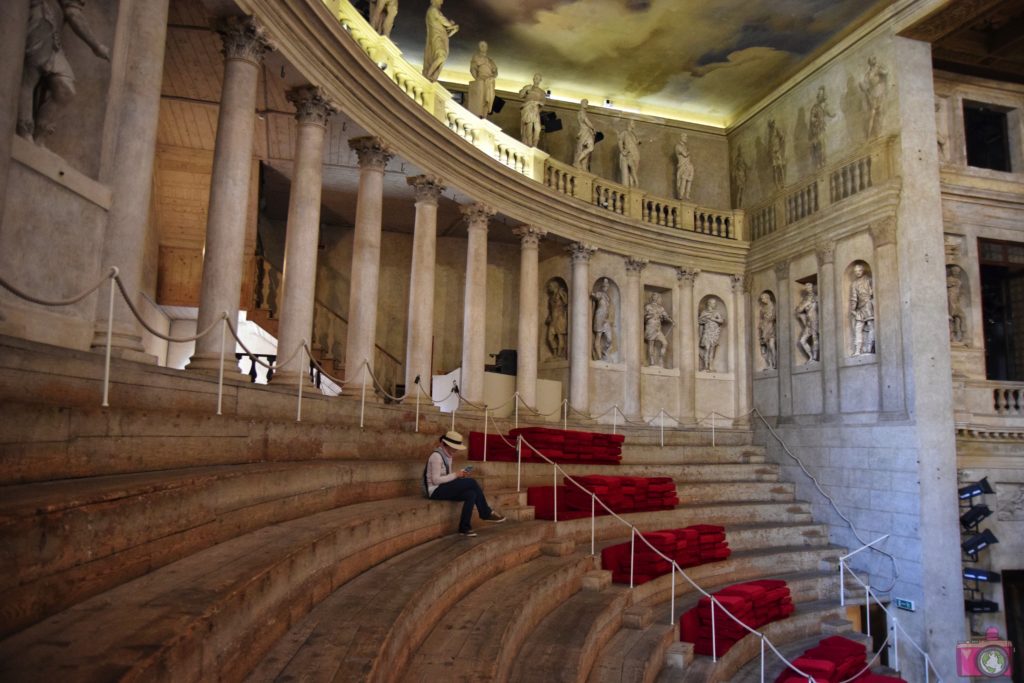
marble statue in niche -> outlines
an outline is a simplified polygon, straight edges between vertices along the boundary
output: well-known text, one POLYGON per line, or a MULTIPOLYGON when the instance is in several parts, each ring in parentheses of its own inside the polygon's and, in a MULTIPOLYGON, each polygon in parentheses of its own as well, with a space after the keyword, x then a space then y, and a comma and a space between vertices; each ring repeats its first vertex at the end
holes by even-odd
POLYGON ((573 166, 579 169, 589 172, 590 168, 591 155, 594 149, 597 131, 590 119, 587 110, 589 104, 587 98, 580 101, 580 108, 578 114, 578 127, 576 135, 576 142, 573 166))
POLYGON ((618 134, 618 143, 620 174, 620 182, 627 187, 635 187, 639 186, 638 175, 638 169, 640 158, 640 141, 635 131, 635 122, 631 119, 625 128, 618 134))
POLYGON ((837 116, 829 107, 825 86, 819 86, 815 102, 810 111, 809 130, 809 138, 811 145, 812 160, 816 169, 822 169, 826 163, 825 136, 828 119, 837 116))
POLYGON ((950 342, 964 343, 966 315, 963 307, 962 294, 963 285, 962 270, 958 265, 954 264, 947 267, 947 276, 946 280, 947 292, 950 342))
POLYGON ((665 357, 668 346, 666 332, 671 330, 674 323, 662 304, 661 295, 655 291, 650 296, 644 310, 644 336, 647 346, 647 366, 665 367, 665 357))
POLYGON ((849 314, 852 323, 853 339, 852 355, 856 356, 875 353, 874 324, 875 326, 873 282, 863 262, 856 262, 853 266, 853 280, 850 285, 849 306, 849 314))
POLYGON ((552 279, 547 285, 547 299, 548 313, 545 322, 547 329, 546 340, 548 348, 554 358, 559 359, 567 359, 567 347, 566 343, 568 328, 568 295, 566 287, 557 280, 552 279))
POLYGON ((385 37, 390 37, 391 33, 398 10, 398 0, 376 0, 371 3, 370 18, 370 22, 374 30, 379 34, 385 37))
POLYGON ((691 195, 692 183, 695 173, 695 168, 692 162, 690 151, 688 147, 688 136, 684 132, 680 137, 675 146, 676 164, 676 194, 678 199, 689 200, 691 195))
POLYGON ((868 67, 864 77, 859 86, 865 98, 868 116, 867 129, 867 135, 869 139, 874 137, 880 132, 881 122, 883 115, 889 75, 887 69, 878 63, 876 56, 870 56, 868 60, 868 67))
POLYGON ((819 360, 820 335, 819 337, 819 304, 815 284, 807 281, 803 286, 801 294, 801 299, 796 309, 796 316, 802 327, 798 343, 806 358, 806 362, 815 362, 819 360))
POLYGON ((495 97, 495 80, 498 74, 498 70, 495 62, 488 54, 488 44, 484 41, 479 41, 478 49, 471 59, 470 66, 470 72, 474 80, 469 83, 469 108, 471 112, 482 118, 486 117, 492 110, 495 97))
POLYGON ((737 153, 732 164, 732 181, 735 199, 733 204, 737 208, 742 208, 744 191, 749 168, 744 158, 742 145, 737 149, 737 153))
POLYGON ((765 364, 765 369, 777 369, 777 324, 775 303, 770 292, 764 291, 759 298, 758 325, 758 337, 760 352, 765 364))
POLYGON ((715 359, 721 336, 721 329, 726 323, 724 315, 718 306, 718 299, 713 297, 707 299, 704 309, 700 313, 698 317, 699 343, 699 370, 703 372, 715 372, 715 359))
POLYGON ((785 186, 786 171, 785 138, 774 119, 769 119, 767 125, 768 145, 774 183, 777 188, 781 188, 785 186))
POLYGON ((541 86, 542 75, 538 73, 534 75, 532 84, 524 86, 519 93, 523 100, 520 115, 520 138, 523 143, 535 148, 539 142, 541 131, 540 113, 546 98, 546 92, 541 86))
POLYGON ((593 316, 592 321, 593 341, 592 356, 593 360, 610 361, 610 351, 614 343, 615 325, 615 318, 613 302, 609 289, 609 280, 605 277, 600 280, 591 295, 593 303, 593 316))
POLYGON ((16 130, 18 135, 42 145, 46 137, 55 131, 58 111, 70 102, 76 94, 74 73, 62 46, 65 23, 88 46, 97 58, 110 62, 110 50, 96 38, 84 13, 85 0, 31 0, 18 107, 16 130))
POLYGON ((422 73, 430 82, 437 82, 449 52, 449 38, 459 30, 459 26, 444 16, 440 10, 444 0, 431 0, 426 16, 426 26, 427 32, 422 73))

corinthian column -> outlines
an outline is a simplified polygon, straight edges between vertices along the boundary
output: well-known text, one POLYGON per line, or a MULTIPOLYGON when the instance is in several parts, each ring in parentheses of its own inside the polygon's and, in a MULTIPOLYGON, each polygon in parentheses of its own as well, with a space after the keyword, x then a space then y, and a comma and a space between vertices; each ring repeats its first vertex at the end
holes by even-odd
POLYGON ((349 145, 358 154, 360 173, 354 232, 353 254, 350 281, 349 322, 347 332, 345 359, 346 380, 356 389, 373 382, 368 373, 373 372, 376 321, 378 301, 382 216, 383 176, 386 164, 392 156, 379 139, 372 137, 361 137, 349 140, 349 145), (363 372, 364 360, 368 365, 369 372, 363 372))
POLYGON ((818 291, 820 308, 819 315, 819 352, 823 370, 823 410, 826 420, 834 419, 839 413, 838 349, 843 336, 840 326, 842 316, 838 315, 836 308, 834 254, 834 244, 830 242, 820 244, 816 251, 819 273, 818 291))
MULTIPOLYGON (((225 63, 214 155, 206 231, 201 291, 197 327, 201 331, 214 324, 226 311, 232 324, 237 320, 244 259, 244 244, 253 153, 253 136, 259 67, 269 43, 261 26, 251 20, 230 17, 219 22, 218 31, 222 37, 225 63)), ((188 368, 206 372, 219 370, 222 355, 221 334, 215 330, 198 340, 188 368)), ((223 351, 226 368, 235 367, 234 340, 227 334, 223 351)))
POLYGON ((695 280, 701 271, 694 268, 677 268, 676 272, 679 285, 679 310, 676 317, 678 327, 680 326, 678 364, 680 371, 679 402, 679 414, 681 423, 692 425, 696 423, 696 364, 695 341, 697 314, 695 308, 693 292, 695 280))
POLYGON ((282 283, 282 298, 277 357, 279 366, 271 381, 276 383, 295 382, 298 374, 307 372, 307 357, 303 351, 297 351, 304 342, 311 346, 314 306, 322 185, 323 150, 327 119, 336 109, 323 98, 318 88, 306 86, 289 91, 286 95, 296 108, 297 129, 293 178, 291 188, 286 233, 286 242, 282 283))
POLYGON ((641 300, 641 274, 649 260, 629 256, 625 261, 626 276, 624 300, 622 306, 623 331, 621 344, 625 365, 625 390, 623 411, 627 417, 639 417, 641 412, 641 340, 640 321, 643 315, 641 300))
POLYGON ((589 260, 597 248, 581 243, 573 243, 569 248, 572 266, 571 302, 570 359, 570 385, 569 398, 571 407, 584 414, 589 414, 589 373, 591 353, 589 260))
POLYGON ((415 192, 415 221, 410 279, 405 385, 407 396, 419 390, 416 386, 417 377, 424 383, 423 390, 429 397, 432 372, 431 362, 436 259, 436 237, 438 200, 444 189, 438 178, 426 174, 406 179, 415 192))
MULTIPOLYGON (((789 418, 793 413, 792 380, 793 352, 793 344, 792 321, 794 317, 794 310, 792 303, 790 281, 790 263, 786 261, 775 265, 777 300, 777 340, 778 360, 779 416, 789 418)), ((820 343, 820 325, 819 327, 819 347, 820 343)))
POLYGON ((521 240, 520 286, 519 293, 519 318, 517 352, 517 390, 522 400, 527 406, 536 409, 536 399, 538 360, 538 331, 539 327, 538 276, 539 240, 547 233, 542 229, 532 226, 521 226, 513 231, 521 240))
POLYGON ((486 315, 487 239, 488 223, 495 210, 481 203, 461 207, 468 223, 467 259, 464 304, 462 361, 462 382, 460 389, 462 397, 473 403, 482 403, 484 396, 484 382, 486 315))
POLYGON ((899 279, 897 270, 896 229, 895 218, 889 217, 873 224, 870 228, 875 250, 874 288, 875 296, 875 333, 879 363, 880 381, 882 392, 882 411, 888 413, 901 413, 905 411, 904 400, 904 377, 901 360, 902 338, 899 311, 899 279))
POLYGON ((751 386, 749 357, 751 345, 748 340, 747 314, 749 307, 748 297, 750 286, 749 278, 739 274, 730 275, 732 288, 733 328, 733 346, 735 350, 735 370, 734 374, 735 392, 734 415, 736 419, 735 424, 748 424, 751 404, 751 386))

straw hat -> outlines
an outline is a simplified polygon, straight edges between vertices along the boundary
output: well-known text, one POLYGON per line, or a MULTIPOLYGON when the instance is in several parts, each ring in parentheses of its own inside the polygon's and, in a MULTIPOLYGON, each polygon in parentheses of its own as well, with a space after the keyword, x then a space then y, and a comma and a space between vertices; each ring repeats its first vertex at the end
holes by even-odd
POLYGON ((465 450, 466 446, 464 444, 462 435, 459 432, 451 430, 441 437, 440 441, 448 447, 454 450, 465 450))

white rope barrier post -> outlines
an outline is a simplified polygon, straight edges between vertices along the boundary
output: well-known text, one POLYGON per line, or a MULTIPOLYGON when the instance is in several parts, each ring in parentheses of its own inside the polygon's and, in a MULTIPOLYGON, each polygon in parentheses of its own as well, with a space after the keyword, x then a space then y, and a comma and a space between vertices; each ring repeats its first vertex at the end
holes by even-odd
POLYGON ((518 434, 516 441, 517 472, 517 492, 521 492, 521 475, 522 469, 521 464, 522 442, 522 436, 518 434))
POLYGON ((715 607, 717 602, 714 596, 711 596, 711 621, 712 631, 711 635, 712 645, 712 652, 713 662, 717 662, 717 640, 716 617, 715 607))
POLYGON ((116 278, 119 270, 115 267, 111 270, 110 281, 110 291, 106 337, 105 360, 103 391, 102 407, 109 407, 109 384, 111 357, 112 341, 112 331, 114 311, 116 278))
POLYGON ((617 434, 617 426, 618 406, 614 404, 613 409, 613 435, 617 434))
POLYGON ((223 382, 224 374, 224 348, 226 341, 226 334, 228 322, 228 314, 225 312, 222 319, 222 335, 220 349, 221 351, 218 378, 218 390, 217 415, 222 415, 223 382))
POLYGON ((563 398, 563 431, 567 431, 567 424, 568 404, 568 400, 563 398))
POLYGON ((930 671, 931 667, 929 655, 926 653, 924 654, 925 670, 925 683, 929 683, 930 671))
POLYGON ((839 580, 840 606, 845 608, 845 576, 844 559, 840 557, 839 566, 839 574, 840 572, 839 580))
MULTIPOLYGON (((421 389, 417 383, 416 399, 415 412, 415 432, 418 433, 419 431, 420 405, 420 397, 421 389)), ((486 445, 486 439, 485 442, 486 445)))
POLYGON ((634 574, 635 552, 635 543, 636 527, 631 526, 630 553, 630 588, 634 588, 634 574))
POLYGON ((489 411, 485 405, 485 415, 483 437, 483 454, 482 458, 483 462, 487 462, 488 433, 489 411))
POLYGON ((715 412, 711 412, 712 424, 712 446, 715 447, 716 445, 716 423, 715 419, 716 415, 715 412))
POLYGON ((870 586, 865 584, 865 602, 866 624, 866 633, 871 633, 871 612, 870 610, 871 594, 870 586))
POLYGON ((514 422, 515 424, 515 428, 518 429, 519 425, 519 393, 515 392, 513 397, 514 401, 515 418, 514 422))
POLYGON ((893 630, 893 668, 896 672, 900 670, 899 663, 899 631, 898 618, 894 616, 892 617, 893 623, 892 631, 893 630))
POLYGON ((761 634, 760 639, 760 682, 764 683, 765 679, 765 638, 764 634, 761 634))
POLYGON ((679 568, 677 562, 673 560, 671 585, 670 606, 670 624, 675 625, 675 611, 676 589, 676 573, 679 568))
POLYGON ((591 494, 591 556, 595 556, 596 517, 596 494, 592 493, 591 494))
POLYGON ((302 408, 302 397, 304 366, 303 361, 305 357, 306 341, 307 340, 303 339, 300 348, 297 352, 299 356, 298 363, 299 372, 297 373, 298 377, 298 382, 297 413, 296 422, 301 422, 302 408))
POLYGON ((660 437, 660 447, 664 448, 664 418, 665 414, 664 409, 661 409, 659 413, 660 437))
POLYGON ((558 507, 557 503, 558 499, 558 474, 557 465, 553 465, 553 514, 554 522, 558 523, 558 507))
POLYGON ((366 390, 366 376, 368 368, 368 364, 366 360, 364 360, 361 369, 362 380, 361 395, 360 420, 360 429, 363 429, 364 425, 366 390))

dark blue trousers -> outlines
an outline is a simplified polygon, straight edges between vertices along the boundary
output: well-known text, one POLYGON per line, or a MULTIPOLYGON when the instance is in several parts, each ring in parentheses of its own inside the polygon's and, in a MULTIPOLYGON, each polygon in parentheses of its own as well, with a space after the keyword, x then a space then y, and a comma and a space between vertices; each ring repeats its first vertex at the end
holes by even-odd
POLYGON ((434 500, 440 500, 463 501, 463 506, 459 526, 459 532, 465 532, 471 530, 471 519, 474 506, 476 507, 481 518, 485 518, 491 515, 492 511, 487 502, 483 492, 476 480, 468 477, 440 484, 429 497, 434 500))

